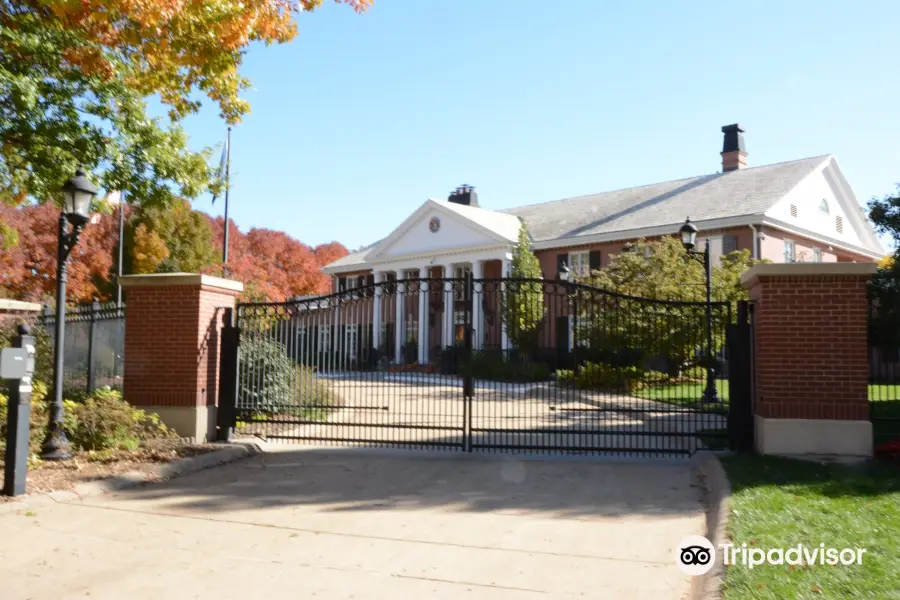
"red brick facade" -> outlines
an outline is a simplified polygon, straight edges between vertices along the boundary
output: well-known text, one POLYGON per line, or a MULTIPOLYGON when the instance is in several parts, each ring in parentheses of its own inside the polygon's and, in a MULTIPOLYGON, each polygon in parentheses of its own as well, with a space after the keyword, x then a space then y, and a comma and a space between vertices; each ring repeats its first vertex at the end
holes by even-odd
POLYGON ((755 413, 765 418, 868 420, 867 306, 866 283, 872 273, 865 273, 865 266, 874 271, 874 265, 765 265, 770 273, 777 267, 784 273, 793 266, 796 274, 766 274, 759 267, 747 273, 744 279, 754 306, 755 365, 755 413), (829 274, 830 267, 842 268, 845 272, 829 274), (854 271, 846 267, 863 267, 854 271))
POLYGON ((190 285, 167 285, 164 277, 160 279, 160 285, 127 285, 128 315, 125 327, 124 397, 131 403, 140 406, 174 406, 185 407, 216 406, 218 393, 219 339, 226 308, 233 308, 238 291, 200 284, 198 275, 198 282, 190 285))

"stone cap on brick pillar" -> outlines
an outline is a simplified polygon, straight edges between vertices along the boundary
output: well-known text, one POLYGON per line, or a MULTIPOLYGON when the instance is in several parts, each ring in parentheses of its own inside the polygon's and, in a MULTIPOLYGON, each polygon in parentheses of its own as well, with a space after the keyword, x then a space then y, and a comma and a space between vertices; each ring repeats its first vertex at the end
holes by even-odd
POLYGON ((245 287, 242 282, 222 278, 198 273, 158 273, 156 274, 126 275, 120 278, 120 282, 123 288, 148 287, 197 286, 208 288, 214 288, 226 292, 241 293, 245 287))
POLYGON ((0 299, 0 313, 17 313, 40 312, 42 308, 40 304, 36 303, 13 300, 5 299, 0 299))
POLYGON ((874 263, 839 263, 804 263, 770 264, 766 263, 756 265, 747 270, 741 277, 741 282, 744 287, 749 289, 762 277, 825 276, 855 276, 863 278, 869 278, 876 273, 878 266, 874 263))

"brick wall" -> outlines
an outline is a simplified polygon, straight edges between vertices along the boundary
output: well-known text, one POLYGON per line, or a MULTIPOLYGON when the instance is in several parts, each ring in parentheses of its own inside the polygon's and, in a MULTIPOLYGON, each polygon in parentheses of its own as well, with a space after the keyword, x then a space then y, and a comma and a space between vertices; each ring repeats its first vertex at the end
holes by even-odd
POLYGON ((193 407, 216 404, 218 384, 219 340, 225 309, 234 307, 236 292, 200 285, 134 286, 128 290, 128 316, 125 327, 124 397, 133 404, 141 406, 172 406, 193 407))
POLYGON ((754 305, 755 364, 756 383, 755 413, 766 418, 868 420, 867 307, 866 282, 871 275, 849 267, 866 267, 870 265, 832 265, 764 265, 751 270, 744 278, 754 305), (836 274, 840 267, 849 272, 836 274))

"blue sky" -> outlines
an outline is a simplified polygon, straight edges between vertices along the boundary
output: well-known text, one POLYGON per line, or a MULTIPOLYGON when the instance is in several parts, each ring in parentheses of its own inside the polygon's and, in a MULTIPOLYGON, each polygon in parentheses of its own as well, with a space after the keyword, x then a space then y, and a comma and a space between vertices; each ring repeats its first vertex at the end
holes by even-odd
MULTIPOLYGON (((318 13, 301 15, 299 36, 289 45, 251 48, 242 72, 253 81, 252 113, 233 130, 231 215, 244 232, 252 226, 280 229, 311 245, 337 240, 352 249, 385 236, 428 197, 443 197, 460 183, 475 185, 484 208, 503 208, 714 172, 720 168, 721 126, 738 121, 744 126, 750 166, 834 153, 861 203, 892 191, 900 178, 899 62, 895 42, 900 3, 867 1, 711 2, 568 0, 563 2, 495 0, 380 0, 368 14, 327 2, 318 13)), ((210 104, 185 123, 195 148, 221 143, 225 128, 210 104)), ((221 201, 211 206, 208 197, 196 200, 195 208, 221 215, 221 201)))

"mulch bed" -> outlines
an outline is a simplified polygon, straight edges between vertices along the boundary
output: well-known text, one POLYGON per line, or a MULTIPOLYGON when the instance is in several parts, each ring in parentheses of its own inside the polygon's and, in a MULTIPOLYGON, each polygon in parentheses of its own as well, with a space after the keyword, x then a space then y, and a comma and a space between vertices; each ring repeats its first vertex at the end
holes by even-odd
MULTIPOLYGON (((122 450, 112 453, 105 453, 101 456, 86 452, 77 452, 72 460, 60 462, 43 461, 36 465, 29 465, 26 488, 28 494, 73 490, 79 484, 135 471, 146 474, 149 481, 157 478, 156 469, 162 464, 188 457, 199 455, 221 449, 221 445, 205 444, 180 444, 161 448, 140 449, 135 451, 122 450)), ((0 495, 0 502, 13 500, 9 497, 0 495)), ((0 479, 3 475, 2 457, 0 457, 0 479)))

